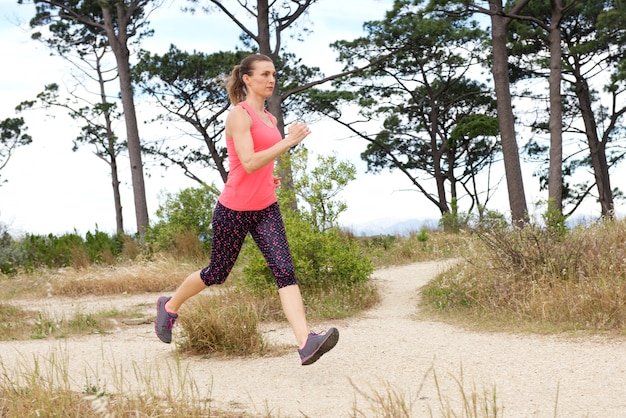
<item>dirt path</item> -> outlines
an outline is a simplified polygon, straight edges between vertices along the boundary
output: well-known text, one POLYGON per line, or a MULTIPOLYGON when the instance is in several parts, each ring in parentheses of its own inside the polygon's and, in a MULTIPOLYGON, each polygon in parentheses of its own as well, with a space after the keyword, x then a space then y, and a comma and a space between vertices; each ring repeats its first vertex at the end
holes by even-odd
MULTIPOLYGON (((441 396, 459 416, 463 416, 460 404, 462 395, 457 382, 462 378, 466 395, 476 392, 481 399, 485 391, 490 397, 495 387, 499 417, 626 417, 626 341, 593 338, 577 341, 556 337, 479 333, 470 332, 445 324, 420 320, 416 308, 417 290, 446 267, 447 263, 427 262, 377 271, 374 276, 382 291, 382 303, 363 317, 332 324, 315 324, 314 329, 335 325, 341 330, 338 346, 313 366, 301 367, 296 351, 283 357, 226 360, 191 358, 177 359, 173 346, 162 344, 154 336, 151 323, 122 327, 113 334, 75 338, 63 341, 0 342, 0 357, 5 366, 32 361, 32 357, 63 359, 77 391, 89 385, 116 390, 145 392, 159 388, 159 382, 173 390, 194 384, 199 397, 212 399, 215 406, 238 410, 245 416, 308 417, 351 417, 358 411, 365 417, 376 416, 368 397, 393 395, 404 400, 414 417, 442 416, 441 396)), ((107 307, 120 309, 143 302, 152 309, 156 295, 142 295, 110 300, 91 298, 75 302, 72 311, 107 307)), ((270 342, 293 344, 291 331, 281 324, 265 333, 270 342)), ((49 303, 49 309, 65 305, 54 300, 49 303)))

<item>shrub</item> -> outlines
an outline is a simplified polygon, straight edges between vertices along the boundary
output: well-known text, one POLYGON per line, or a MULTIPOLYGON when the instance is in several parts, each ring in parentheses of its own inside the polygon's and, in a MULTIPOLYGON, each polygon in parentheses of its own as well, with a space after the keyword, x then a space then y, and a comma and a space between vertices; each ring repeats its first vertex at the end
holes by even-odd
POLYGON ((20 249, 24 254, 24 267, 29 270, 40 267, 64 267, 72 265, 72 255, 78 248, 82 248, 84 243, 83 238, 76 233, 71 233, 60 236, 56 236, 52 234, 44 235, 38 235, 28 234, 20 241, 18 245, 20 249))
POLYGON ((267 347, 261 333, 258 329, 258 318, 256 310, 253 304, 240 294, 227 290, 217 295, 201 296, 193 299, 184 307, 185 313, 179 320, 182 330, 182 334, 177 346, 183 351, 196 354, 215 354, 240 355, 262 354, 266 351, 267 347))
POLYGON ((44 235, 27 234, 19 239, 13 239, 8 233, 0 228, 0 272, 7 274, 16 274, 20 268, 26 271, 31 271, 43 267, 51 268, 66 267, 84 268, 94 263, 99 264, 114 264, 120 255, 129 255, 134 252, 136 257, 137 252, 131 249, 137 244, 129 237, 116 235, 110 236, 102 231, 88 232, 83 239, 77 232, 69 233, 58 236, 52 234, 44 235))
POLYGON ((114 264, 118 255, 122 253, 125 240, 122 236, 117 235, 111 236, 101 231, 96 230, 94 233, 87 231, 85 238, 85 249, 91 261, 98 264, 114 264))
MULTIPOLYGON (((296 213, 289 211, 284 211, 283 216, 296 271, 296 277, 304 295, 327 292, 334 288, 348 288, 366 283, 373 271, 373 265, 370 259, 366 257, 362 248, 356 240, 350 238, 335 228, 324 231, 317 230, 314 226, 298 217, 296 213)), ((253 245, 245 245, 243 252, 246 262, 244 269, 244 281, 248 289, 257 294, 263 294, 267 289, 276 290, 275 280, 260 251, 253 245)))
POLYGON ((187 188, 176 194, 166 194, 163 202, 157 210, 156 214, 158 221, 150 227, 146 235, 146 239, 156 251, 171 251, 183 247, 190 249, 195 254, 198 248, 202 248, 207 253, 210 249, 210 237, 212 233, 211 225, 213 210, 220 192, 214 185, 204 185, 198 188, 187 188), (191 245, 192 240, 196 245, 191 245))
POLYGON ((623 259, 626 248, 626 221, 604 221, 588 227, 577 227, 567 232, 560 227, 529 225, 520 229, 496 229, 478 233, 479 239, 469 243, 467 262, 442 274, 424 289, 424 301, 436 309, 447 312, 472 313, 479 317, 502 321, 550 326, 563 330, 581 329, 598 330, 622 330, 626 324, 626 305, 624 301, 626 286, 626 264, 623 259))
POLYGON ((13 274, 17 273, 19 265, 23 263, 23 256, 17 247, 15 242, 9 234, 6 228, 3 224, 0 224, 0 273, 5 274, 13 274))

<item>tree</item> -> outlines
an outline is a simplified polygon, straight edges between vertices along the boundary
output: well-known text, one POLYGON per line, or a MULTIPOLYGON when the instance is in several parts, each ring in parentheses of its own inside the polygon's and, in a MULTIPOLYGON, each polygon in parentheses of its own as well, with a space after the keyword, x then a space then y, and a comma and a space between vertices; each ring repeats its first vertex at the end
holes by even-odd
POLYGON ((362 109, 360 113, 362 121, 347 121, 331 106, 327 107, 328 116, 337 120, 369 143, 361 157, 368 163, 368 170, 398 169, 409 178, 413 185, 437 207, 442 215, 450 211, 450 202, 459 198, 459 186, 471 196, 470 208, 480 201, 480 195, 485 190, 466 186, 476 181, 476 173, 493 162, 499 148, 493 139, 497 134, 495 104, 486 86, 467 77, 483 58, 481 40, 485 33, 474 24, 429 12, 415 1, 396 1, 392 10, 388 12, 385 20, 366 24, 367 36, 350 42, 342 41, 333 45, 340 50, 340 58, 349 65, 358 60, 371 60, 377 56, 388 56, 385 60, 358 74, 345 79, 343 83, 356 89, 354 95, 362 109), (364 121, 367 126, 378 119, 383 121, 382 129, 376 134, 369 134, 366 128, 359 128, 364 121), (424 180, 435 180, 435 192, 430 191, 424 180))
POLYGON ((55 83, 45 86, 44 91, 38 94, 36 100, 22 102, 18 107, 19 111, 33 107, 38 100, 44 108, 51 107, 58 107, 66 110, 71 118, 83 124, 80 133, 74 140, 73 151, 77 151, 82 144, 91 144, 94 148, 94 154, 109 166, 112 182, 116 220, 116 230, 119 235, 124 233, 121 197, 119 187, 120 183, 118 171, 118 157, 121 152, 126 149, 126 144, 119 141, 113 130, 113 122, 121 117, 116 110, 116 104, 108 100, 105 90, 106 79, 104 80, 102 70, 97 63, 95 69, 99 78, 98 82, 100 87, 99 97, 100 103, 90 103, 72 93, 70 94, 71 98, 61 99, 59 92, 59 86, 55 83), (79 102, 88 103, 81 106, 79 102))
POLYGON ((193 132, 188 132, 183 126, 181 129, 186 137, 200 139, 192 144, 187 142, 172 149, 163 142, 150 147, 144 146, 148 153, 159 156, 162 166, 174 165, 182 168, 186 176, 202 184, 203 180, 200 176, 193 173, 193 165, 198 163, 216 169, 225 183, 228 175, 226 156, 226 147, 218 145, 224 130, 222 119, 230 105, 227 93, 224 87, 224 81, 234 66, 250 53, 244 51, 207 54, 198 52, 186 53, 172 45, 167 53, 159 56, 143 50, 139 56, 139 62, 133 68, 134 79, 140 90, 155 100, 167 113, 158 116, 157 120, 169 123, 181 121, 192 128, 193 132))
POLYGON ((338 195, 351 181, 355 179, 356 169, 354 165, 347 161, 341 161, 334 155, 318 157, 318 164, 312 170, 307 170, 308 162, 308 151, 301 147, 294 155, 292 161, 295 180, 294 184, 296 193, 308 206, 308 210, 299 211, 303 218, 319 232, 324 231, 337 226, 337 220, 340 214, 347 209, 346 203, 338 199, 338 195))
MULTIPOLYGON (((124 234, 124 228, 118 165, 118 156, 126 147, 126 143, 120 141, 114 131, 113 122, 121 117, 117 110, 117 105, 107 93, 107 85, 118 78, 116 68, 106 68, 106 58, 110 50, 104 34, 85 29, 77 32, 68 31, 64 25, 62 30, 56 27, 57 36, 46 39, 38 37, 59 55, 70 62, 80 71, 79 75, 74 77, 77 83, 75 86, 70 86, 69 97, 62 99, 59 93, 59 86, 55 83, 46 86, 37 98, 43 107, 58 107, 66 110, 71 118, 82 124, 81 133, 74 141, 73 150, 76 151, 82 144, 91 144, 94 148, 94 154, 108 165, 111 175, 117 234, 124 234), (85 97, 91 95, 91 86, 86 86, 85 77, 88 82, 95 82, 98 88, 96 103, 85 97), (83 91, 78 92, 79 86, 83 86, 83 91)), ((23 109, 34 106, 36 101, 24 101, 18 108, 23 109)))
MULTIPOLYGON (((127 141, 131 170, 137 227, 139 235, 142 239, 149 223, 145 189, 141 148, 131 80, 129 43, 132 36, 148 34, 142 31, 147 23, 145 16, 145 8, 151 5, 158 5, 159 1, 155 0, 33 0, 36 7, 36 15, 31 21, 31 27, 49 25, 52 33, 59 32, 63 33, 72 32, 80 34, 92 31, 105 34, 108 43, 115 56, 119 78, 121 98, 126 128, 127 141)), ((21 4, 25 0, 18 0, 21 4)))
MULTIPOLYGON (((508 52, 506 46, 506 31, 511 19, 503 14, 502 0, 489 0, 489 6, 491 22, 492 48, 492 72, 494 79, 494 87, 497 100, 499 125, 509 198, 509 202, 513 225, 520 226, 528 222, 528 215, 523 180, 515 130, 515 126, 509 82, 508 52)), ((511 13, 516 14, 527 4, 529 0, 518 0, 511 9, 511 13)))
MULTIPOLYGON (((32 141, 32 137, 26 133, 27 127, 23 118, 19 117, 17 118, 7 118, 1 121, 0 122, 0 170, 4 169, 17 148, 23 146, 30 144, 32 141)), ((7 181, 5 180, 0 183, 0 185, 7 181)))
POLYGON ((431 0, 431 8, 444 11, 452 16, 460 16, 477 13, 488 15, 491 21, 491 69, 493 77, 495 95, 497 99, 497 111, 508 193, 512 222, 516 226, 521 226, 528 222, 528 213, 515 127, 515 118, 513 113, 512 98, 510 86, 507 41, 507 33, 508 27, 512 20, 512 15, 516 15, 528 4, 530 0, 517 0, 505 11, 502 0, 489 0, 486 8, 479 2, 465 1, 431 0))
MULTIPOLYGON (((561 61, 562 54, 561 45, 561 23, 565 8, 562 0, 550 0, 550 12, 544 21, 533 16, 509 15, 515 19, 532 21, 541 27, 548 33, 549 57, 549 109, 550 157, 549 161, 548 194, 549 208, 558 214, 562 214, 563 184, 563 143, 562 132, 563 124, 562 119, 561 72, 562 68, 561 61)), ((573 0, 570 5, 574 4, 577 0, 573 0)))
MULTIPOLYGON (((272 96, 267 100, 267 106, 270 112, 276 117, 279 130, 284 136, 285 113, 291 110, 286 106, 288 97, 299 95, 314 87, 363 69, 384 58, 376 57, 373 62, 365 63, 362 67, 349 69, 341 73, 323 77, 318 68, 304 68, 298 65, 300 61, 292 54, 284 53, 282 41, 290 29, 301 29, 301 34, 294 35, 301 41, 303 33, 309 33, 308 29, 299 25, 301 18, 306 15, 308 9, 318 0, 284 0, 280 1, 258 0, 254 1, 240 0, 234 1, 210 0, 207 10, 211 11, 217 10, 223 13, 237 25, 242 31, 241 39, 246 49, 255 50, 271 58, 275 64, 279 80, 281 84, 278 89, 274 89, 272 96), (297 76, 291 79, 300 82, 287 87, 282 80, 286 73, 297 76), (251 17, 255 24, 248 27, 243 17, 247 18, 251 17), (237 11, 243 8, 243 14, 237 11), (293 65, 290 69, 289 62, 293 65)), ((285 200, 292 210, 297 209, 290 163, 290 158, 283 158, 277 167, 278 175, 282 177, 282 186, 287 193, 291 193, 292 197, 285 200)), ((199 0, 188 0, 194 4, 199 0)))
MULTIPOLYGON (((613 195, 620 192, 611 188, 609 169, 623 157, 623 153, 610 151, 611 141, 619 129, 626 107, 620 104, 619 96, 623 91, 623 79, 619 75, 618 64, 624 57, 624 31, 622 23, 626 10, 621 2, 600 0, 585 2, 570 2, 564 12, 560 27, 560 35, 563 48, 562 52, 563 80, 568 87, 563 102, 568 105, 567 112, 568 122, 563 124, 570 137, 584 135, 589 153, 584 153, 578 150, 563 159, 568 162, 565 168, 565 174, 573 174, 577 169, 591 166, 602 217, 612 217, 614 208, 613 195), (604 87, 604 96, 596 87, 604 87), (579 122, 582 118, 582 129, 579 122)), ((532 42, 514 39, 512 43, 516 74, 520 77, 545 77, 545 72, 546 52, 549 42, 542 27, 531 21, 519 21, 514 26, 519 38, 532 39, 532 42)), ((591 192, 593 184, 584 181, 573 186, 564 181, 564 198, 572 207, 569 214, 573 212, 591 192)), ((534 16, 548 15, 550 2, 533 2, 527 11, 534 16)), ((532 143, 529 148, 536 155, 545 149, 536 143, 532 143)), ((541 121, 535 126, 539 131, 543 128, 541 121)))

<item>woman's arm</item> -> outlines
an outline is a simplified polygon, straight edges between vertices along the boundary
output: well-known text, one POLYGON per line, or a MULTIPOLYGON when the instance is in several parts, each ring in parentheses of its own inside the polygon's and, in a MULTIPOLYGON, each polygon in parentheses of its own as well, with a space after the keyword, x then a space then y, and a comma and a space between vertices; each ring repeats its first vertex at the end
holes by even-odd
POLYGON ((284 139, 273 146, 263 151, 255 152, 253 141, 250 131, 252 120, 247 111, 239 106, 235 106, 230 112, 226 121, 226 135, 233 138, 235 149, 242 165, 245 171, 249 174, 265 166, 276 159, 283 153, 300 142, 310 133, 310 129, 303 123, 296 122, 288 128, 288 134, 284 139))

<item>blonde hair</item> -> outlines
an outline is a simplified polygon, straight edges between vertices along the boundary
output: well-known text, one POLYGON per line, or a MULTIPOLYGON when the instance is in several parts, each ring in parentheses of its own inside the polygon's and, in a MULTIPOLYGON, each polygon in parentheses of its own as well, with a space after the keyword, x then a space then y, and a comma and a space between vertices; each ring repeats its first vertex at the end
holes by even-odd
POLYGON ((226 87, 230 101, 234 106, 245 99, 247 93, 243 77, 245 75, 251 75, 254 68, 254 64, 258 61, 273 61, 268 56, 260 54, 254 54, 248 56, 242 60, 240 64, 236 65, 233 69, 230 77, 227 82, 226 87))

